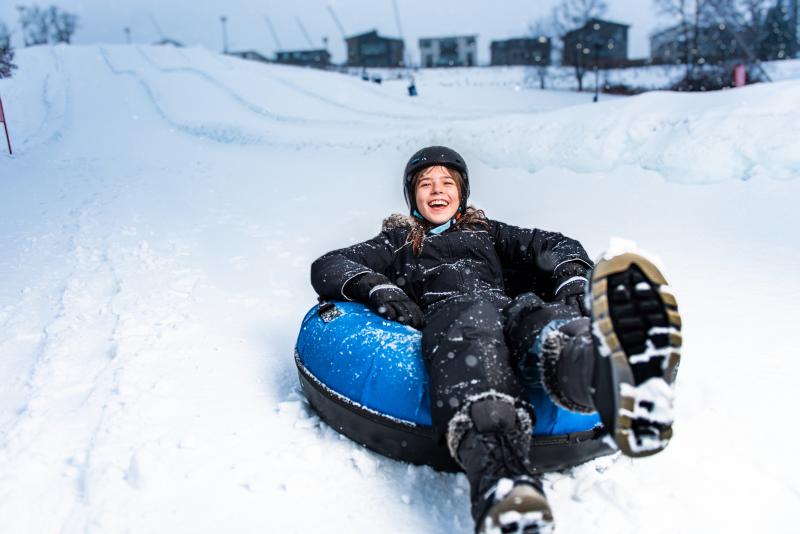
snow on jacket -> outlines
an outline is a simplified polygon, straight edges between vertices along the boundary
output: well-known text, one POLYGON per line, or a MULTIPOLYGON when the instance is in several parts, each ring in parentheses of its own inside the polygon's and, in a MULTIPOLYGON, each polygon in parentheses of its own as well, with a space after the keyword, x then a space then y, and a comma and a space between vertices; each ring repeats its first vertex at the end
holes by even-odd
POLYGON ((311 269, 311 282, 318 295, 325 299, 348 299, 344 292, 345 285, 360 274, 374 272, 385 275, 424 309, 454 296, 469 293, 478 295, 501 306, 508 302, 504 284, 504 270, 524 273, 539 281, 536 286, 538 293, 550 291, 564 281, 577 274, 582 275, 593 266, 581 243, 558 233, 535 229, 526 229, 487 219, 488 225, 456 225, 439 234, 427 235, 419 255, 415 254, 407 238, 415 220, 401 215, 393 215, 385 220, 380 234, 369 240, 325 254, 313 263, 311 269))

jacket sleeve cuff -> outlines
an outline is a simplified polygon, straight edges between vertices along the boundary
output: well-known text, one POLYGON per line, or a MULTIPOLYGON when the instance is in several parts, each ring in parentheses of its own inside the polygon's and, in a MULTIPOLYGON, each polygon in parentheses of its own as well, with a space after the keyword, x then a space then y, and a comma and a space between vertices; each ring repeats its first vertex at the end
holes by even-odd
POLYGON ((588 281, 588 278, 584 276, 573 276, 562 282, 555 288, 554 295, 557 297, 562 290, 567 289, 571 294, 575 294, 583 292, 583 288, 588 281), (580 286, 576 285, 580 282, 580 286))
POLYGON ((340 289, 340 292, 343 298, 348 301, 352 301, 356 299, 348 297, 345 290, 349 283, 362 275, 373 272, 370 270, 364 270, 355 273, 346 279, 343 283, 340 289))

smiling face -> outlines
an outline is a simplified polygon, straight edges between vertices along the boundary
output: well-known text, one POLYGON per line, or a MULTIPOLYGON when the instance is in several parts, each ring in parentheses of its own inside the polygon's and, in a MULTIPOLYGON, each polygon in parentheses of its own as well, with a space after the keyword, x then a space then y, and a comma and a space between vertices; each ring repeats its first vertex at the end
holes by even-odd
POLYGON ((439 225, 449 221, 457 212, 460 202, 460 186, 457 173, 443 166, 433 166, 425 169, 417 176, 415 188, 415 197, 417 209, 422 216, 429 222, 439 225))

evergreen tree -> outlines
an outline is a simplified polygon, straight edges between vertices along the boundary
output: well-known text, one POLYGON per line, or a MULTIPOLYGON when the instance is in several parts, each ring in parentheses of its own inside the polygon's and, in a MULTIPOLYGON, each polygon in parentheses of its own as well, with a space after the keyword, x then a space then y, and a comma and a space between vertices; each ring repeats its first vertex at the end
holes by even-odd
POLYGON ((10 37, 10 32, 4 23, 0 22, 0 79, 11 77, 13 69, 18 68, 13 62, 14 52, 11 46, 10 37))
POLYGON ((785 59, 793 57, 797 50, 797 44, 794 39, 794 32, 791 26, 792 22, 792 18, 787 7, 785 6, 783 1, 779 1, 776 5, 767 11, 762 38, 759 44, 759 57, 764 60, 785 59))

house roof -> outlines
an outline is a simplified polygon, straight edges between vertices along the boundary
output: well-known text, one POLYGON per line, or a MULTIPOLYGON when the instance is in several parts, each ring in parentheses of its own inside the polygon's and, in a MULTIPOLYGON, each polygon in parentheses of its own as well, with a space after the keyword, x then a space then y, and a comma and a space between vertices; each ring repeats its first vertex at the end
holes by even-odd
POLYGON ((543 36, 530 36, 513 38, 496 40, 492 40, 490 44, 503 43, 531 42, 545 43, 551 41, 550 37, 542 35, 543 36))
POLYGON ((619 23, 598 18, 589 18, 583 26, 574 29, 567 32, 564 36, 584 32, 591 26, 597 23, 608 26, 614 26, 626 28, 627 29, 631 25, 619 23))
POLYGON ((598 22, 609 25, 613 25, 625 27, 630 27, 630 25, 628 24, 620 23, 594 17, 587 20, 587 21, 584 26, 588 25, 595 22, 598 22))
POLYGON ((355 35, 350 36, 345 38, 346 41, 362 38, 369 37, 373 37, 379 39, 389 40, 396 41, 402 41, 402 39, 391 37, 387 37, 378 35, 377 30, 372 30, 367 32, 355 35))
POLYGON ((256 58, 265 62, 269 62, 269 58, 258 52, 254 50, 241 50, 239 51, 230 51, 226 54, 228 55, 243 58, 256 58))
POLYGON ((321 54, 325 53, 329 54, 328 50, 322 49, 300 49, 298 50, 280 50, 275 53, 278 54, 321 54))
POLYGON ((477 39, 478 34, 469 34, 467 35, 448 36, 440 37, 420 37, 419 39, 420 41, 425 40, 432 40, 430 41, 439 40, 454 39, 469 38, 473 38, 477 39))

